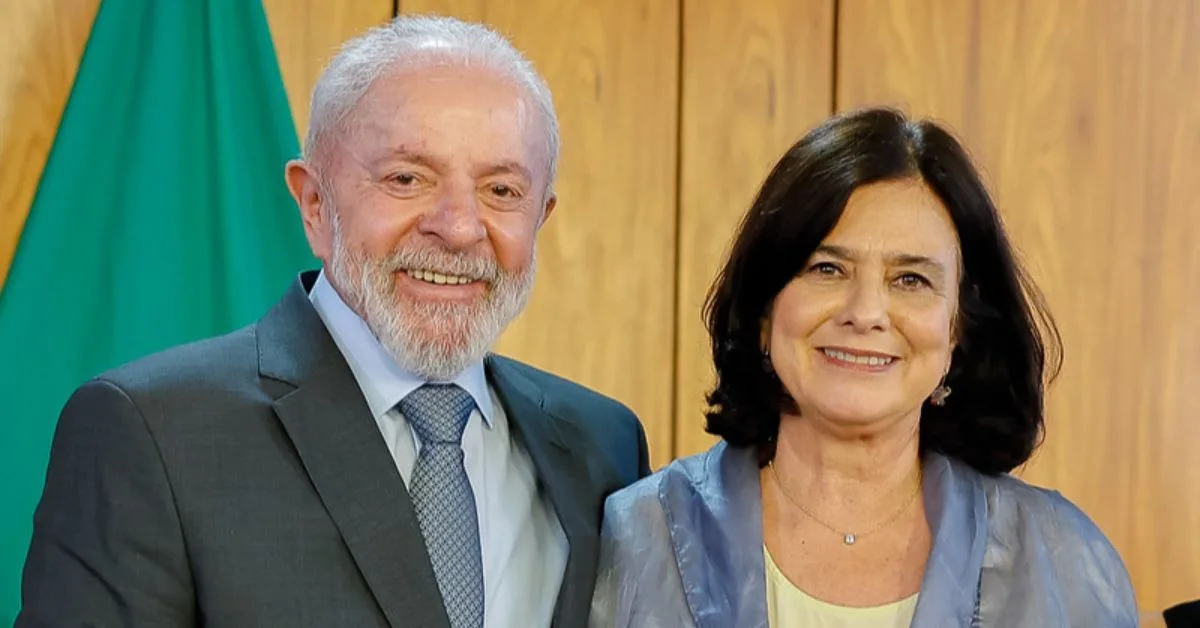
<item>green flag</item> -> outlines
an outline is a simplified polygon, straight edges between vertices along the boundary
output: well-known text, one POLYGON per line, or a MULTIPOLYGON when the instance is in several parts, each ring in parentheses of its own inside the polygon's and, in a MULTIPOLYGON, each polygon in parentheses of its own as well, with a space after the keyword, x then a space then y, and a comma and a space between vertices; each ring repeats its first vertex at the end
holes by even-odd
POLYGON ((262 4, 245 0, 103 0, 0 300, 0 387, 0 476, 4 489, 0 523, 0 624, 12 625, 19 608, 19 583, 58 413, 73 388, 102 370, 178 343, 229 331, 252 322, 280 297, 299 271, 314 264, 295 208, 283 184, 284 161, 298 153, 298 145, 262 4))

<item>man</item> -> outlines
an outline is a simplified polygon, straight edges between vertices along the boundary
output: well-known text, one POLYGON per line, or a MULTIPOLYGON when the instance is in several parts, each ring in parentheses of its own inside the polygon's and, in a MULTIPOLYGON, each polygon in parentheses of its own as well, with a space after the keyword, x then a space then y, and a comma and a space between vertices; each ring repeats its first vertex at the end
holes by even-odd
POLYGON ((534 277, 536 233, 556 206, 552 187, 559 143, 554 110, 545 84, 507 41, 483 27, 448 19, 402 17, 349 43, 331 63, 314 90, 312 120, 303 160, 288 164, 286 178, 323 271, 306 273, 265 318, 244 330, 158 354, 103 375, 76 390, 61 415, 25 572, 20 626, 390 626, 419 627, 584 626, 595 577, 598 524, 604 496, 649 472, 644 433, 634 414, 617 402, 521 363, 489 354, 489 347, 525 304, 534 277))

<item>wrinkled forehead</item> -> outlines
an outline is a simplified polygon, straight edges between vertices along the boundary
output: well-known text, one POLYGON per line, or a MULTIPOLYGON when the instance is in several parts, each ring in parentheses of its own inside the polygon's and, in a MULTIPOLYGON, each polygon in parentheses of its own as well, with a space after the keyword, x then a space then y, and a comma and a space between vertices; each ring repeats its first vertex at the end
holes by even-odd
POLYGON ((546 126, 529 91, 505 74, 482 67, 466 67, 448 64, 429 67, 399 69, 381 75, 364 94, 349 120, 348 129, 357 149, 367 153, 393 150, 401 146, 453 152, 465 157, 464 152, 490 158, 489 153, 499 153, 494 157, 524 162, 531 171, 542 172, 548 170, 549 158, 546 126))

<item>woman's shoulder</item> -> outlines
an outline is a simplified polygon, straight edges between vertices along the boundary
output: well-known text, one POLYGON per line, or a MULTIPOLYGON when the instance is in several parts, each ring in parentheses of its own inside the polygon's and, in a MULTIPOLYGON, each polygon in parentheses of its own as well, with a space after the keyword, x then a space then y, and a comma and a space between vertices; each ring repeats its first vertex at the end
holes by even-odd
POLYGON ((986 478, 989 536, 987 562, 998 575, 1032 584, 1055 600, 1055 604, 1071 617, 1092 617, 1098 622, 1088 625, 1135 625, 1136 602, 1126 565, 1113 545, 1094 520, 1077 505, 1058 491, 1037 486, 1008 474, 986 478))
POLYGON ((988 495, 989 518, 994 528, 1025 534, 1034 532, 1048 540, 1089 547, 1101 553, 1116 558, 1116 553, 1108 539, 1092 518, 1077 505, 1058 491, 1034 485, 1010 473, 984 479, 988 495))
POLYGON ((676 460, 655 472, 609 495, 605 502, 601 528, 599 555, 589 626, 597 627, 624 626, 693 626, 682 582, 682 576, 676 560, 676 548, 667 497, 687 483, 698 465, 702 466, 705 454, 676 460))
POLYGON ((661 511, 661 501, 664 495, 685 490, 694 485, 703 483, 712 456, 717 454, 717 446, 707 451, 676 459, 664 467, 613 493, 607 498, 605 506, 605 516, 626 517, 640 513, 644 516, 650 511, 661 511))
POLYGON ((604 505, 601 527, 601 572, 597 589, 599 597, 610 601, 623 595, 620 591, 628 587, 628 583, 654 583, 663 590, 676 591, 665 584, 680 577, 675 567, 675 548, 672 531, 679 531, 678 521, 672 520, 672 506, 702 470, 709 452, 674 460, 657 471, 609 495, 604 505))

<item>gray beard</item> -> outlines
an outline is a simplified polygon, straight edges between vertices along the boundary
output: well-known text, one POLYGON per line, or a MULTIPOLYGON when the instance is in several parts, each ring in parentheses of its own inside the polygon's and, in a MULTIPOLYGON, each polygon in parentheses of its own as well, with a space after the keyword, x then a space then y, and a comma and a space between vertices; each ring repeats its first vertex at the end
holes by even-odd
POLYGON ((374 259, 345 246, 335 217, 333 247, 328 271, 349 307, 358 314, 400 368, 430 381, 450 381, 471 364, 483 359, 509 324, 523 311, 531 292, 536 269, 536 248, 526 269, 509 273, 501 270, 493 259, 480 258, 442 249, 400 249, 383 259, 374 259), (484 281, 487 285, 485 296, 480 302, 471 304, 415 301, 403 298, 396 290, 396 273, 412 268, 423 268, 484 281))

